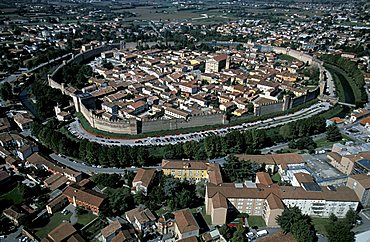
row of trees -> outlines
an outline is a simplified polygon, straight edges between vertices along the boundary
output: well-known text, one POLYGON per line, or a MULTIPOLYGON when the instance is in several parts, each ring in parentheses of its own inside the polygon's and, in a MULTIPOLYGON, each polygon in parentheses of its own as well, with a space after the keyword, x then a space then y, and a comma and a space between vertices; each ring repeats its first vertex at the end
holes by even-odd
POLYGON ((81 88, 85 86, 88 80, 93 74, 91 66, 87 65, 83 65, 74 64, 70 65, 65 65, 62 69, 61 81, 67 84, 71 84, 77 88, 81 88))
POLYGON ((43 68, 35 74, 35 79, 30 89, 30 94, 38 101, 33 104, 38 115, 41 120, 54 116, 54 106, 58 105, 65 106, 69 104, 68 96, 62 94, 60 90, 52 88, 47 85, 47 78, 48 70, 47 68, 43 68))
POLYGON ((258 149, 269 146, 279 142, 285 141, 320 133, 325 131, 325 120, 320 118, 301 120, 287 124, 279 128, 268 130, 250 130, 241 132, 235 131, 229 133, 222 137, 216 135, 208 137, 201 141, 194 141, 172 145, 144 147, 138 146, 131 147, 127 146, 109 146, 83 140, 70 139, 65 133, 58 131, 61 124, 55 121, 49 121, 47 125, 42 125, 35 123, 32 128, 33 134, 47 147, 59 153, 66 154, 83 160, 91 164, 126 167, 133 165, 141 166, 157 164, 163 159, 180 159, 184 158, 195 159, 210 159, 224 156, 229 154, 244 153, 254 154, 258 153, 258 149))
POLYGON ((344 70, 347 73, 361 93, 361 101, 362 103, 366 103, 368 98, 364 87, 365 83, 364 76, 361 70, 360 70, 355 62, 345 59, 338 55, 323 55, 321 58, 326 62, 337 66, 344 70))

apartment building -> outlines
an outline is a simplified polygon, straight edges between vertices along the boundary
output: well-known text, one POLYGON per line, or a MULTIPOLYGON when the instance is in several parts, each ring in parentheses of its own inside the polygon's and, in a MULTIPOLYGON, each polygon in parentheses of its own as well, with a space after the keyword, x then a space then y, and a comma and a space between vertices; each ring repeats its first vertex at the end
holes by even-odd
POLYGON ((370 205, 370 176, 369 176, 365 174, 359 174, 355 175, 351 175, 348 177, 347 186, 348 187, 354 190, 357 196, 358 196, 363 207, 369 207, 370 205))
POLYGON ((360 174, 364 173, 366 174, 370 172, 370 152, 363 152, 356 154, 346 155, 342 155, 336 152, 329 152, 327 156, 329 160, 331 165, 336 168, 340 171, 348 175, 353 174, 360 174))
POLYGON ((76 206, 79 206, 85 209, 89 210, 95 214, 99 214, 99 211, 105 200, 105 197, 101 194, 96 193, 96 192, 80 188, 69 186, 63 191, 63 195, 67 197, 68 201, 76 206))
POLYGON ((277 226, 276 221, 276 216, 280 215, 286 206, 297 206, 301 209, 303 214, 305 214, 316 217, 328 217, 332 212, 338 217, 344 217, 347 211, 352 208, 356 210, 359 203, 359 199, 354 191, 347 187, 340 187, 336 188, 329 186, 320 186, 313 182, 302 182, 300 187, 288 186, 280 186, 273 184, 267 173, 261 172, 257 174, 256 183, 249 182, 241 183, 222 183, 217 186, 211 183, 207 184, 205 200, 207 214, 211 215, 212 224, 219 225, 225 224, 228 211, 234 210, 254 216, 262 216, 265 221, 267 226, 277 226))
POLYGON ((220 168, 218 164, 214 163, 210 163, 205 160, 191 160, 185 159, 183 160, 162 160, 162 170, 165 175, 171 175, 176 178, 191 181, 197 182, 202 181, 207 181, 216 184, 222 183, 222 178, 220 168))

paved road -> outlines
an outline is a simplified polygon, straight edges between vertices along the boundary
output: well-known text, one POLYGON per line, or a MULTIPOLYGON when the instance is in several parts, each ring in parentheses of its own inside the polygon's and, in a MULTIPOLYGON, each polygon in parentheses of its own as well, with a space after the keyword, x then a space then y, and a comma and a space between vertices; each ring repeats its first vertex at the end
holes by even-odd
POLYGON ((253 129, 265 129, 279 126, 301 119, 307 118, 313 116, 329 109, 331 105, 326 102, 323 102, 312 105, 311 107, 303 109, 291 114, 276 117, 261 121, 258 121, 230 127, 184 134, 174 135, 170 135, 159 137, 150 137, 134 139, 109 139, 93 135, 85 131, 80 124, 79 121, 75 121, 69 124, 68 130, 79 139, 87 139, 90 141, 96 142, 101 144, 110 145, 123 146, 121 145, 136 146, 163 145, 181 143, 191 141, 197 141, 211 135, 218 135, 222 136, 229 132, 237 130, 238 131, 253 129))
MULTIPOLYGON (((94 167, 84 163, 84 162, 74 159, 73 158, 64 156, 64 157, 60 156, 54 153, 49 156, 54 160, 65 166, 69 167, 75 170, 89 174, 97 174, 101 173, 114 174, 112 173, 124 174, 127 172, 134 172, 138 169, 135 167, 122 168, 110 167, 94 167)), ((159 166, 155 166, 153 167, 148 167, 150 168, 154 168, 158 170, 162 168, 159 166)))

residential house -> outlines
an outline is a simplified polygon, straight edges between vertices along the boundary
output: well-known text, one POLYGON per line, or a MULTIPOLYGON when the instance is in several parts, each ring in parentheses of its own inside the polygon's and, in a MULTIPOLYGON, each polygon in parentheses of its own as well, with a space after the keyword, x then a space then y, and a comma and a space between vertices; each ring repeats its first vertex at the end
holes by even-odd
POLYGON ((68 204, 68 200, 67 197, 62 194, 61 194, 55 198, 46 205, 46 209, 49 214, 53 214, 58 211, 59 211, 63 208, 68 204))
POLYGON ((25 218, 25 215, 21 210, 14 206, 12 206, 4 210, 3 211, 3 215, 12 221, 12 223, 16 226, 18 226, 22 224, 25 218))
POLYGON ((146 208, 139 207, 128 211, 125 213, 125 217, 134 227, 137 231, 143 231, 150 228, 154 225, 155 225, 156 218, 150 210, 146 208))
POLYGON ((62 242, 66 241, 75 242, 83 242, 85 241, 71 223, 67 222, 63 222, 47 234, 47 237, 43 238, 40 242, 62 242))
POLYGON ((122 230, 122 226, 120 222, 116 220, 117 221, 114 221, 107 226, 102 229, 101 232, 101 240, 104 242, 111 242, 114 237, 122 230))
POLYGON ((150 185, 155 175, 156 170, 155 169, 151 169, 139 168, 137 171, 137 172, 132 183, 132 189, 134 192, 138 192, 140 191, 145 195, 147 195, 147 192, 150 185))
POLYGON ((29 129, 30 129, 33 122, 33 119, 28 116, 30 115, 26 115, 19 113, 18 113, 13 117, 14 119, 14 121, 22 131, 29 129))
POLYGON ((175 220, 175 232, 176 238, 180 240, 195 236, 199 236, 199 230, 200 228, 197 222, 189 209, 184 209, 173 212, 175 220))

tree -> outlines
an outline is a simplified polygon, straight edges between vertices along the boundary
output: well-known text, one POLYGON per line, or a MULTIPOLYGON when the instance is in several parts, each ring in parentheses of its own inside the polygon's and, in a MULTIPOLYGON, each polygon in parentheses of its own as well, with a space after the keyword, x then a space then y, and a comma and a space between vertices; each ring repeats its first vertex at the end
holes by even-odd
POLYGON ((6 217, 2 216, 0 219, 0 234, 8 234, 10 230, 11 226, 12 228, 12 224, 11 220, 6 217))
POLYGON ((315 241, 316 237, 316 233, 310 217, 302 214, 300 209, 297 206, 285 208, 282 214, 278 216, 276 220, 279 225, 285 233, 291 233, 298 242, 311 242, 315 241))
POLYGON ((338 141, 342 139, 342 134, 340 132, 339 128, 334 124, 329 126, 328 125, 326 133, 327 137, 327 140, 333 142, 338 141))
POLYGON ((117 188, 122 186, 122 182, 121 177, 119 174, 97 174, 92 177, 92 179, 93 181, 98 184, 105 187, 117 188))
POLYGON ((355 241, 354 237, 354 233, 351 230, 351 225, 348 224, 347 221, 343 220, 337 220, 336 222, 332 223, 328 226, 326 228, 328 235, 327 237, 329 242, 350 242, 355 241))
POLYGON ((278 224, 282 229, 285 233, 287 233, 291 232, 293 224, 301 222, 303 220, 303 216, 300 209, 298 207, 294 206, 295 207, 291 207, 285 208, 281 215, 277 216, 276 220, 278 224))
POLYGON ((345 216, 345 220, 350 226, 354 226, 356 223, 359 218, 360 220, 360 217, 356 211, 354 211, 351 207, 346 214, 345 216))
POLYGON ((337 221, 338 219, 336 215, 332 213, 331 213, 329 217, 330 222, 333 223, 337 221))
POLYGON ((229 155, 226 159, 226 161, 224 165, 224 171, 226 175, 229 179, 230 181, 235 182, 235 181, 239 182, 247 180, 252 180, 256 173, 260 168, 260 166, 254 162, 241 160, 241 161, 236 157, 232 155, 229 155))
POLYGON ((117 214, 121 215, 125 212, 134 207, 134 201, 133 196, 131 193, 130 189, 125 187, 123 187, 115 191, 109 189, 107 193, 108 193, 108 195, 109 205, 113 212, 117 214))
POLYGON ((248 241, 245 234, 246 233, 246 229, 241 225, 239 225, 234 233, 232 238, 231 241, 234 242, 244 242, 248 241))
POLYGON ((7 82, 4 82, 4 83, 0 85, 0 97, 5 101, 9 100, 13 98, 13 94, 11 85, 7 82))
POLYGON ((225 224, 223 224, 219 229, 220 234, 228 241, 232 238, 235 231, 235 228, 234 227, 230 227, 225 224))
POLYGON ((303 221, 294 223, 291 228, 291 232, 296 240, 298 242, 313 242, 315 238, 316 235, 312 232, 314 232, 311 225, 306 221, 305 220, 303 221))

